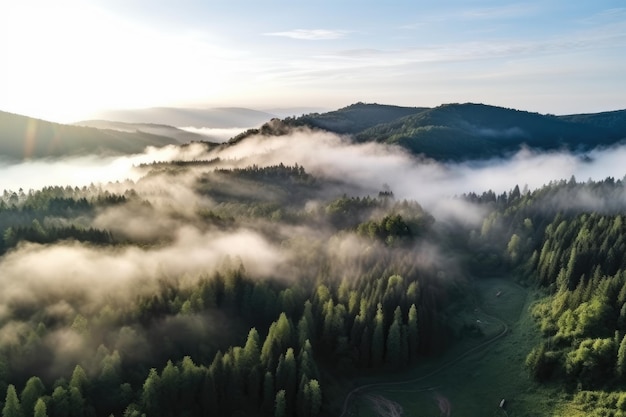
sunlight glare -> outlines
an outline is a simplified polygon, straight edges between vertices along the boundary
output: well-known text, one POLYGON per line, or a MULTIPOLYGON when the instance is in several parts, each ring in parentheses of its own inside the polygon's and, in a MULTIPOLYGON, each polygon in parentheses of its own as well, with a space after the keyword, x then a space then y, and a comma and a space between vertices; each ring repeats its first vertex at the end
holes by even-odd
POLYGON ((227 71, 211 64, 216 55, 228 57, 228 52, 189 36, 168 36, 126 21, 79 1, 66 0, 57 2, 26 1, 13 3, 0 21, 3 27, 0 43, 0 54, 9 58, 10 66, 0 66, 0 109, 8 108, 17 109, 23 114, 63 121, 76 121, 104 108, 133 108, 148 107, 182 98, 192 101, 221 93, 217 82, 229 78, 227 71))

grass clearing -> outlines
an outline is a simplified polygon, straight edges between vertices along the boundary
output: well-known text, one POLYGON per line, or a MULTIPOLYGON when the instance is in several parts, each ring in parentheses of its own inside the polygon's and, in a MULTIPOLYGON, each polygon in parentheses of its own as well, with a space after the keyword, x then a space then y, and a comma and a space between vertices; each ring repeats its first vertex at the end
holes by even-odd
POLYGON ((477 308, 464 314, 460 321, 477 324, 485 335, 479 338, 467 337, 442 357, 417 366, 407 372, 359 381, 360 385, 376 383, 376 386, 360 390, 353 396, 346 416, 382 416, 386 417, 407 416, 517 416, 576 415, 578 410, 571 408, 570 397, 557 387, 541 386, 532 381, 524 368, 524 362, 527 354, 540 338, 529 311, 530 305, 537 297, 525 289, 510 281, 503 279, 482 279, 475 282, 477 308), (507 335, 469 353, 467 352, 502 333, 505 325, 508 329, 507 335), (504 410, 498 407, 503 398, 506 402, 504 410))

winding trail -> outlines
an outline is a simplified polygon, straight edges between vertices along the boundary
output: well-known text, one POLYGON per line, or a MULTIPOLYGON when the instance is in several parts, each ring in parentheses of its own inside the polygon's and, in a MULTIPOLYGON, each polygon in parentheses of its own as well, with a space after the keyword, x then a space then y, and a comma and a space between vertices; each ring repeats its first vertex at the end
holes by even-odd
POLYGON ((503 337, 508 333, 509 329, 508 325, 503 320, 485 313, 481 310, 484 315, 491 318, 500 323, 503 329, 500 333, 488 340, 474 347, 467 350, 451 361, 447 362, 425 375, 419 377, 406 380, 390 382, 373 383, 360 386, 353 389, 348 393, 344 401, 342 411, 339 417, 345 417, 349 407, 351 399, 358 393, 365 390, 373 388, 382 388, 392 386, 415 383, 431 377, 455 364, 469 355, 485 348, 503 337))

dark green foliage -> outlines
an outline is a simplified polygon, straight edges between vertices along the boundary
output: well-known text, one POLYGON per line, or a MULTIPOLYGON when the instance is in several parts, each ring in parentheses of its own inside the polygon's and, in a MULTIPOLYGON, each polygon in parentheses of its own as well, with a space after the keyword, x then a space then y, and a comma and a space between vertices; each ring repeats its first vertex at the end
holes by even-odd
POLYGON ((526 364, 532 375, 539 381, 559 379, 587 388, 604 388, 623 383, 624 361, 623 336, 626 331, 626 265, 621 254, 626 248, 626 228, 621 208, 616 202, 623 193, 623 183, 609 178, 599 182, 578 183, 572 178, 568 181, 552 183, 531 193, 520 193, 518 189, 495 199, 487 195, 470 197, 475 201, 492 207, 492 213, 484 221, 480 235, 475 235, 472 244, 476 250, 497 251, 496 246, 502 247, 502 267, 513 266, 519 275, 544 287, 550 296, 534 307, 533 311, 545 340, 528 354, 526 364), (592 212, 582 201, 590 196, 595 198, 592 212))
POLYGON ((617 354, 616 372, 619 377, 623 377, 626 376, 626 336, 624 336, 620 342, 617 354))
MULTIPOLYGON (((276 414, 314 416, 335 412, 329 407, 336 399, 327 394, 326 387, 339 374, 351 375, 365 367, 374 372, 397 369, 445 347, 447 330, 439 317, 444 317, 449 284, 462 275, 449 271, 450 281, 439 279, 441 265, 422 261, 420 243, 438 245, 446 234, 439 234, 433 219, 415 202, 394 200, 390 190, 374 197, 329 192, 324 181, 309 174, 302 167, 280 165, 204 173, 193 187, 211 201, 170 219, 209 238, 243 230, 262 237, 282 261, 277 268, 258 274, 255 264, 249 269, 238 258, 202 259, 202 269, 182 274, 175 268, 163 267, 163 272, 129 290, 129 294, 107 293, 92 296, 72 288, 32 300, 24 295, 7 301, 7 321, 14 339, 0 347, 0 384, 22 387, 22 404, 29 414, 75 417, 102 415, 193 416, 269 415, 276 414), (374 239, 358 230, 365 223, 380 228, 374 239), (68 341, 71 346, 60 361, 57 340, 68 341)), ((131 190, 115 195, 95 186, 82 188, 52 187, 37 191, 7 191, 0 202, 4 257, 11 259, 26 250, 54 248, 59 240, 75 240, 61 245, 66 249, 89 247, 89 254, 101 250, 110 255, 151 254, 158 264, 161 253, 168 250, 174 236, 139 241, 127 236, 123 241, 106 230, 92 229, 93 219, 110 209, 124 213, 140 208, 141 213, 158 214, 168 209, 142 200, 143 196, 131 190)), ((190 169, 203 169, 207 163, 151 166, 162 174, 176 176, 190 169)), ((108 280, 123 279, 114 271, 97 271, 108 280)), ((181 265, 186 262, 183 252, 179 253, 181 265)), ((94 289, 101 283, 94 278, 94 289)))
POLYGON ((2 417, 24 417, 21 405, 17 395, 15 387, 13 384, 9 384, 8 389, 7 387, 6 397, 4 402, 4 406, 2 410, 2 417))
POLYGON ((611 111, 598 113, 569 115, 559 116, 559 119, 577 123, 582 123, 592 125, 601 128, 609 130, 623 137, 626 130, 626 110, 619 110, 615 111, 611 111))
POLYGON ((386 351, 386 361, 392 368, 397 368, 402 364, 406 364, 406 358, 403 357, 403 336, 402 321, 400 307, 398 306, 394 312, 393 320, 388 332, 386 351))
POLYGON ((372 337, 371 350, 371 359, 372 365, 376 367, 381 365, 383 360, 384 352, 385 341, 384 328, 384 320, 382 306, 379 302, 374 322, 374 329, 372 337))
POLYGON ((39 398, 45 395, 46 391, 45 387, 39 377, 32 377, 26 382, 25 386, 20 395, 22 409, 24 413, 24 415, 29 416, 33 414, 36 402, 39 398))
POLYGON ((366 129, 379 124, 388 123, 396 119, 418 113, 427 109, 424 108, 402 107, 376 104, 357 103, 338 110, 321 114, 311 114, 293 119, 289 118, 284 121, 287 124, 293 126, 307 126, 331 131, 344 134, 347 133, 356 134, 366 129))
POLYGON ((275 400, 274 413, 274 417, 288 417, 287 410, 286 395, 285 390, 279 390, 276 394, 275 400))
POLYGON ((39 398, 36 402, 34 408, 33 416, 36 417, 48 417, 47 411, 47 407, 45 401, 41 398, 39 398))
POLYGON ((414 236, 414 232, 410 226, 405 222, 401 215, 386 215, 379 223, 373 220, 360 224, 357 229, 357 233, 374 239, 378 239, 390 245, 405 243, 410 242, 412 237, 414 236))
POLYGON ((380 207, 382 203, 381 201, 367 197, 363 198, 342 196, 344 197, 335 200, 326 206, 326 213, 331 223, 338 228, 353 228, 357 226, 359 222, 369 217, 374 209, 380 207))
POLYGON ((419 329, 416 304, 412 304, 409 310, 408 317, 407 327, 408 339, 408 352, 411 362, 414 362, 418 353, 419 329))
POLYGON ((47 187, 38 191, 31 191, 27 194, 22 192, 16 193, 5 190, 0 200, 0 230, 3 231, 0 241, 0 251, 5 251, 15 246, 21 241, 28 241, 38 243, 51 243, 63 240, 74 240, 104 245, 114 244, 115 240, 110 232, 80 225, 78 219, 93 215, 95 210, 126 203, 128 199, 123 195, 116 195, 106 192, 95 186, 79 188, 61 187, 47 187), (63 218, 68 221, 56 223, 53 218, 63 218))
POLYGON ((626 119, 624 111, 609 112, 587 115, 575 115, 558 117, 480 104, 448 104, 432 108, 412 108, 359 103, 334 111, 321 114, 315 113, 296 118, 288 118, 282 121, 275 119, 258 129, 253 129, 232 139, 229 143, 237 143, 252 135, 277 136, 287 134, 291 128, 305 127, 352 135, 357 142, 375 142, 400 145, 414 154, 441 160, 457 160, 482 159, 508 155, 519 150, 523 145, 542 150, 552 150, 566 148, 573 150, 588 150, 600 145, 609 146, 626 137, 626 119))

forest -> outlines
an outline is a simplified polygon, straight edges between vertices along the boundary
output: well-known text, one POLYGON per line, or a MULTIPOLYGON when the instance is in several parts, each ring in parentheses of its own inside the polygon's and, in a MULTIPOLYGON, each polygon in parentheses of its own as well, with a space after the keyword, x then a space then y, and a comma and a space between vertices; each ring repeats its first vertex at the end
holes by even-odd
MULTIPOLYGON (((623 179, 555 179, 534 187, 512 181, 504 191, 472 189, 435 201, 427 178, 377 175, 395 164, 400 166, 413 157, 378 144, 351 144, 327 133, 312 133, 308 127, 279 126, 293 136, 283 143, 274 130, 245 135, 225 145, 197 143, 173 149, 168 158, 134 164, 134 179, 84 185, 51 184, 37 189, 5 189, 0 196, 0 403, 3 417, 174 416, 252 416, 301 417, 361 415, 359 409, 344 410, 344 399, 362 378, 388 378, 432 361, 466 341, 487 340, 479 325, 465 317, 473 309, 477 282, 494 276, 507 280, 534 294, 529 311, 537 341, 516 366, 529 377, 537 390, 558 388, 566 402, 592 416, 626 414, 626 233, 626 184, 623 179), (324 154, 308 154, 328 144, 324 154), (406 193, 409 186, 425 193, 406 193), (374 160, 381 166, 361 167, 374 160)), ((509 415, 532 415, 534 410, 512 411, 509 415)))

